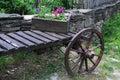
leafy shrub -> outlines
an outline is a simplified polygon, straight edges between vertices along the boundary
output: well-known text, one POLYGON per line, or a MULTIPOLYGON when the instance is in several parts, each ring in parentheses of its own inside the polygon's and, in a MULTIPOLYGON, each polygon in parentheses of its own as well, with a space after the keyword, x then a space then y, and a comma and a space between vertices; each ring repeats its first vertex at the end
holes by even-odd
POLYGON ((46 5, 45 6, 50 8, 53 9, 59 7, 63 7, 63 4, 61 0, 43 0, 42 3, 42 5, 46 5))
POLYGON ((0 0, 0 9, 1 7, 0 12, 8 13, 12 13, 25 14, 30 14, 35 12, 35 8, 34 10, 33 5, 34 4, 36 0, 0 0))
MULTIPOLYGON (((35 3, 37 3, 37 0, 0 0, 0 12, 3 13, 11 13, 26 14, 30 14, 35 13, 35 6, 36 8, 35 3)), ((62 7, 66 9, 70 9, 77 8, 77 0, 42 0, 42 3, 41 4, 47 7, 51 8, 51 10, 53 10, 59 7, 62 7)))
POLYGON ((78 6, 77 1, 79 0, 61 0, 63 4, 63 7, 64 5, 65 9, 69 9, 78 8, 78 6))
POLYGON ((105 25, 103 29, 103 35, 105 39, 105 40, 109 41, 113 41, 117 39, 120 39, 120 14, 116 14, 114 18, 112 18, 108 19, 108 20, 105 25))
POLYGON ((62 7, 66 9, 70 9, 77 8, 77 0, 43 0, 42 3, 42 5, 44 5, 52 9, 55 9, 59 7, 62 7))
POLYGON ((5 0, 0 0, 0 13, 5 13, 7 10, 8 6, 10 6, 9 2, 5 0))
MULTIPOLYGON (((114 54, 114 52, 116 56, 117 54, 117 57, 120 52, 120 14, 118 14, 120 13, 116 14, 114 18, 109 18, 104 27, 103 30, 102 35, 103 33, 105 44, 105 53, 110 53, 114 54)), ((113 55, 112 56, 113 58, 113 55)))

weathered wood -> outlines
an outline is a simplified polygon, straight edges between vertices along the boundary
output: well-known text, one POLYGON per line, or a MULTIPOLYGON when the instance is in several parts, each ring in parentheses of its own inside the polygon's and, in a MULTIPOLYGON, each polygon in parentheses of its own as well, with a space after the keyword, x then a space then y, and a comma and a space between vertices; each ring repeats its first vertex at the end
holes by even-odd
POLYGON ((18 48, 25 47, 27 46, 25 45, 24 45, 21 43, 10 37, 4 34, 0 34, 0 37, 7 42, 14 46, 18 48))
POLYGON ((10 33, 6 34, 21 42, 27 45, 27 46, 31 46, 36 45, 34 43, 30 41, 25 39, 26 38, 21 37, 16 34, 12 33, 10 33))
POLYGON ((66 34, 60 33, 59 33, 58 34, 67 38, 68 38, 72 37, 66 34))
POLYGON ((75 34, 75 33, 70 32, 66 34, 70 35, 69 36, 73 37, 75 34))
POLYGON ((15 49, 15 47, 8 43, 0 39, 0 45, 6 49, 9 50, 15 49))
POLYGON ((38 34, 47 38, 54 41, 58 41, 59 39, 55 37, 49 35, 40 31, 32 30, 34 32, 37 34, 38 34))
POLYGON ((46 43, 53 42, 51 40, 44 37, 40 35, 34 33, 30 31, 24 31, 25 33, 31 35, 33 37, 43 41, 46 43))
POLYGON ((49 47, 54 45, 58 45, 62 46, 64 44, 68 43, 69 40, 73 37, 74 33, 65 34, 61 33, 57 34, 58 33, 44 32, 43 32, 35 30, 30 30, 32 31, 22 31, 12 32, 4 34, 0 34, 0 53, 1 57, 3 55, 7 55, 9 54, 18 52, 22 50, 25 51, 23 50, 27 50, 32 49, 30 50, 38 49, 44 47, 49 47))
POLYGON ((32 25, 33 23, 32 29, 43 31, 54 32, 59 33, 57 32, 66 33, 69 31, 69 27, 68 24, 70 24, 66 21, 52 20, 41 18, 33 18, 32 21, 32 25), (56 27, 56 25, 57 25, 57 26, 56 27))
POLYGON ((55 33, 50 32, 46 32, 47 34, 55 37, 59 39, 65 39, 65 37, 57 34, 55 33))
POLYGON ((43 42, 33 37, 26 34, 21 31, 15 33, 18 34, 18 35, 27 39, 30 41, 31 41, 37 44, 43 44, 43 42))

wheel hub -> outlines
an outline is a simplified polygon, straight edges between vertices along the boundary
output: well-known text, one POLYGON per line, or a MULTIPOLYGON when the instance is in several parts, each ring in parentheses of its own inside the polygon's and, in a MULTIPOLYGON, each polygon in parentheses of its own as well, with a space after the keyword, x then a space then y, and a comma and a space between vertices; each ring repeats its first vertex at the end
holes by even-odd
POLYGON ((90 50, 85 50, 85 56, 88 58, 93 58, 94 56, 94 52, 90 50))

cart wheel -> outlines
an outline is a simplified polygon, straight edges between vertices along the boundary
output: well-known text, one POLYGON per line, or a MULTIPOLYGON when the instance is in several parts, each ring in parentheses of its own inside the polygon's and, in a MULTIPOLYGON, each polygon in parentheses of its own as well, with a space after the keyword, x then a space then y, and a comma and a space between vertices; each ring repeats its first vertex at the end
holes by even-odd
POLYGON ((77 75, 82 74, 84 73, 93 71, 97 66, 99 63, 102 57, 104 49, 104 43, 103 38, 101 33, 94 29, 84 29, 82 30, 74 36, 68 45, 66 49, 65 56, 65 67, 69 75, 77 75))

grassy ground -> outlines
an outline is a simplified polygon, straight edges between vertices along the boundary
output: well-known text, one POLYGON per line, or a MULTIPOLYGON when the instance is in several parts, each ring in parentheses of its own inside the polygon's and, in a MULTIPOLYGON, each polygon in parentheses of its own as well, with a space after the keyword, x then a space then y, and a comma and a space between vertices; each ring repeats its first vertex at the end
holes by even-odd
POLYGON ((64 56, 60 50, 56 47, 52 50, 50 48, 42 50, 41 49, 39 53, 44 53, 39 55, 34 52, 30 51, 31 52, 23 52, 14 56, 15 55, 12 55, 0 57, 0 72, 1 70, 0 76, 0 80, 106 80, 119 80, 120 78, 120 40, 120 14, 117 14, 115 18, 113 19, 109 19, 105 25, 104 27, 103 34, 105 42, 105 49, 103 57, 101 62, 94 72, 89 74, 84 75, 79 77, 70 77, 66 74, 66 70, 64 68, 64 63, 63 65, 64 60, 64 56), (53 79, 52 78, 51 76, 53 76, 53 79), (57 79, 58 78, 60 79, 57 79))
POLYGON ((116 14, 114 18, 110 19, 109 18, 105 25, 103 29, 103 33, 105 44, 105 49, 104 54, 102 60, 102 62, 98 68, 99 68, 102 74, 108 76, 112 78, 112 80, 119 80, 120 76, 119 73, 120 75, 120 64, 119 66, 120 60, 120 14, 116 14))
POLYGON ((0 58, 1 62, 0 60, 1 72, 3 73, 0 73, 0 78, 1 78, 0 80, 6 80, 7 77, 8 79, 9 80, 43 80, 48 77, 52 75, 53 73, 58 72, 63 72, 61 71, 63 67, 63 54, 62 56, 58 49, 55 48, 54 50, 46 49, 45 48, 44 54, 41 54, 39 55, 34 52, 29 52, 31 53, 25 52, 21 53, 14 56, 10 55, 12 56, 8 56, 2 57, 0 58))

